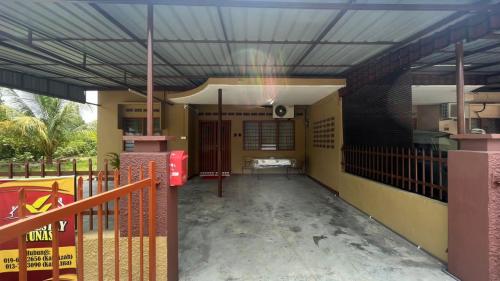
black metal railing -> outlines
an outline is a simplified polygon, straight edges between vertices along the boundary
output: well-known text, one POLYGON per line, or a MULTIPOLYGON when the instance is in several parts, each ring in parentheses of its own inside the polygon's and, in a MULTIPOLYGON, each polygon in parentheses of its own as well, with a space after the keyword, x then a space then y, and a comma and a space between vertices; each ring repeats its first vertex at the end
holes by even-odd
POLYGON ((345 172, 399 188, 411 192, 444 202, 447 202, 447 152, 413 148, 385 147, 362 145, 344 145, 343 150, 342 166, 345 172))

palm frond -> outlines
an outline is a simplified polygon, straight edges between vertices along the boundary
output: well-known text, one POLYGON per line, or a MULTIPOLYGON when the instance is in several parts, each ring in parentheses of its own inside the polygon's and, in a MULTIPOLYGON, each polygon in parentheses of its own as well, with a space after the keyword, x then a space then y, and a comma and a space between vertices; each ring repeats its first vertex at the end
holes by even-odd
POLYGON ((42 121, 35 117, 27 116, 19 116, 21 117, 16 117, 11 120, 12 125, 14 130, 16 130, 21 135, 27 137, 36 137, 41 139, 48 140, 47 131, 47 127, 42 121))
POLYGON ((12 107, 13 108, 23 114, 29 116, 36 116, 35 111, 33 95, 26 93, 20 93, 13 90, 9 90, 11 91, 5 91, 3 92, 3 96, 9 103, 12 107))

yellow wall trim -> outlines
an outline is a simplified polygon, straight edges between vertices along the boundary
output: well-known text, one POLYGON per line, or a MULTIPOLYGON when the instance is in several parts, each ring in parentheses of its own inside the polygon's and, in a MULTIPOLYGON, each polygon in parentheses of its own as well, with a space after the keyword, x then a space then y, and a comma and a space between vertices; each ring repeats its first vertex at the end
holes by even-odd
POLYGON ((448 211, 447 204, 390 186, 376 182, 350 174, 343 173, 342 178, 342 183, 339 191, 340 197, 362 211, 370 215, 378 221, 415 244, 422 247, 426 251, 443 261, 447 262, 448 228, 448 211))

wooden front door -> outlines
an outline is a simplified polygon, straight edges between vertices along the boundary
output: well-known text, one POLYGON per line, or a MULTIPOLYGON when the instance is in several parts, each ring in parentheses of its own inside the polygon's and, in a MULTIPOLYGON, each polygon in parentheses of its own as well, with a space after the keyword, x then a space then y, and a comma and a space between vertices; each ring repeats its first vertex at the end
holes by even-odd
MULTIPOLYGON (((200 139, 200 176, 213 176, 217 175, 217 121, 199 121, 200 139)), ((222 171, 225 176, 229 175, 231 171, 231 158, 230 154, 231 140, 231 121, 225 119, 222 123, 222 171)))

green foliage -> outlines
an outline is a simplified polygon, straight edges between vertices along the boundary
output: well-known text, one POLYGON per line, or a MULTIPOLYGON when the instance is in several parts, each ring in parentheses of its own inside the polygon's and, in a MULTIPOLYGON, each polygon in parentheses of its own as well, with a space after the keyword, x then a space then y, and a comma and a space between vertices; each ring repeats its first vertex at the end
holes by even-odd
POLYGON ((89 124, 85 124, 73 130, 71 136, 65 144, 57 149, 54 156, 58 158, 63 157, 82 156, 88 157, 93 156, 97 154, 96 148, 97 144, 97 136, 96 123, 94 122, 89 124))
POLYGON ((119 154, 112 152, 108 153, 106 155, 110 165, 113 169, 119 169, 120 167, 120 158, 119 154))
POLYGON ((92 156, 96 154, 96 124, 85 124, 80 115, 78 104, 50 97, 15 92, 7 89, 0 89, 0 159, 7 159, 17 161, 30 161, 37 160, 43 157, 50 163, 54 157, 92 156))

